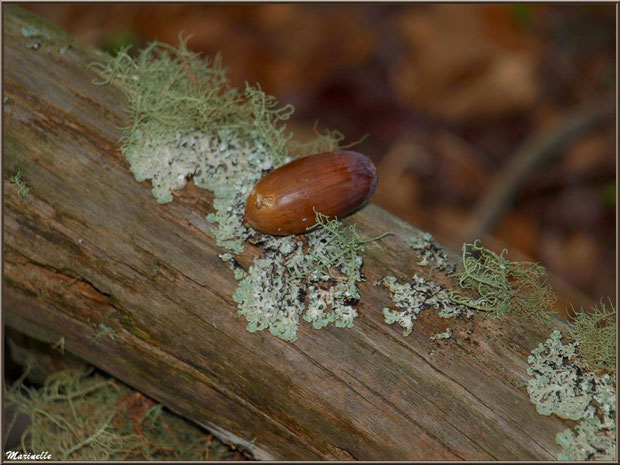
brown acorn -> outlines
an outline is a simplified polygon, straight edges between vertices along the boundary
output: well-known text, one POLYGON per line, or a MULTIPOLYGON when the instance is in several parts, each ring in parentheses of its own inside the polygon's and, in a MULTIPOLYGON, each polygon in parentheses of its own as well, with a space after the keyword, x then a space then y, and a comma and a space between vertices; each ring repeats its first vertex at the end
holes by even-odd
POLYGON ((287 235, 303 233, 316 223, 315 211, 333 218, 345 216, 362 204, 374 193, 377 183, 377 175, 375 166, 365 155, 351 151, 337 151, 311 155, 291 162, 278 168, 267 175, 256 184, 247 201, 245 213, 245 225, 267 234, 278 235, 287 235))

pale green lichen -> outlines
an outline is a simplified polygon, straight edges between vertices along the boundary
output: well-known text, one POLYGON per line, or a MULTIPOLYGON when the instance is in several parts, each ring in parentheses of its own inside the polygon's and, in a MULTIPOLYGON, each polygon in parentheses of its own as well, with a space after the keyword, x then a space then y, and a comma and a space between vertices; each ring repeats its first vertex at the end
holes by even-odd
POLYGON ((403 335, 407 336, 411 333, 418 314, 424 309, 433 307, 439 311, 439 316, 445 318, 455 317, 462 314, 465 310, 462 306, 454 304, 451 300, 448 291, 443 287, 414 274, 412 282, 399 283, 395 276, 386 276, 377 281, 374 285, 382 285, 388 289, 395 306, 401 309, 400 311, 384 307, 383 312, 387 324, 398 323, 403 329, 403 335))
POLYGON ((323 132, 319 131, 316 121, 313 128, 314 138, 305 142, 301 142, 291 138, 289 139, 286 147, 290 156, 298 158, 313 154, 331 151, 338 149, 345 149, 351 147, 360 143, 366 136, 357 141, 347 144, 343 144, 345 137, 340 131, 327 129, 323 132))
POLYGON ((609 373, 615 376, 616 368, 616 312, 613 303, 609 302, 609 310, 602 301, 589 311, 583 311, 575 312, 572 318, 570 337, 578 343, 577 350, 582 359, 584 367, 589 370, 601 373, 609 373))
POLYGON ((563 450, 557 455, 557 459, 561 461, 586 461, 597 460, 616 461, 616 449, 615 424, 604 425, 598 417, 580 422, 576 427, 576 435, 572 430, 568 429, 560 433, 556 437, 556 442, 563 450))
POLYGON ((286 157, 285 146, 292 135, 285 133, 286 127, 280 123, 289 118, 293 111, 291 104, 279 108, 275 98, 264 93, 259 86, 254 87, 247 84, 243 92, 231 87, 219 57, 213 59, 203 58, 187 49, 186 40, 181 40, 178 48, 159 42, 152 42, 134 59, 127 52, 129 48, 122 48, 112 62, 106 65, 96 64, 91 65, 101 69, 104 79, 94 82, 100 85, 116 80, 121 82, 129 100, 131 112, 131 124, 123 130, 122 147, 141 147, 145 140, 167 138, 178 133, 189 133, 199 130, 209 134, 224 129, 234 131, 243 139, 255 142, 271 153, 276 164, 281 164, 286 157))
POLYGON ((591 401, 591 387, 589 381, 583 378, 581 371, 572 361, 576 354, 575 344, 569 344, 565 345, 561 343, 561 333, 556 330, 546 342, 534 349, 528 359, 530 366, 527 373, 532 377, 529 382, 528 389, 532 401, 536 404, 537 410, 540 414, 549 415, 554 413, 563 418, 574 420, 582 418, 591 401))
POLYGON ((53 349, 57 349, 63 354, 64 354, 65 342, 65 337, 63 336, 61 336, 59 340, 55 343, 52 346, 53 349))
POLYGON ((197 186, 214 192, 214 212, 207 215, 217 244, 226 251, 218 256, 229 264, 240 284, 233 297, 251 332, 267 329, 273 334, 290 341, 296 340, 299 318, 309 304, 303 318, 319 328, 331 323, 341 327, 351 327, 357 314, 353 306, 359 298, 357 285, 363 278, 360 272, 364 240, 358 238, 353 230, 346 230, 336 221, 327 222, 319 213, 317 230, 311 232, 303 239, 291 237, 279 238, 264 235, 244 226, 243 219, 246 199, 256 182, 268 172, 297 156, 342 148, 343 135, 336 131, 317 132, 316 139, 305 143, 294 142, 282 123, 289 118, 293 110, 292 106, 278 107, 275 98, 267 95, 258 87, 246 86, 243 93, 230 86, 219 60, 202 60, 181 41, 178 49, 162 43, 152 43, 134 59, 123 49, 109 65, 93 65, 100 69, 104 78, 95 83, 106 84, 116 80, 122 83, 130 104, 131 124, 123 130, 122 149, 137 180, 151 180, 154 196, 161 202, 171 202, 173 191, 182 189, 191 178, 197 186), (242 252, 246 241, 263 247, 263 251, 246 272, 234 258, 242 252))
POLYGON ((112 340, 114 340, 114 329, 102 323, 98 324, 98 329, 90 341, 90 344, 94 344, 99 338, 107 336, 108 337, 112 340))
POLYGON ((420 233, 410 238, 408 242, 409 247, 416 251, 421 257, 421 261, 416 264, 419 266, 426 266, 430 265, 440 271, 450 274, 455 271, 455 264, 451 263, 444 249, 438 245, 431 234, 427 232, 420 232, 420 233))
POLYGON ((41 30, 35 26, 24 26, 22 27, 21 28, 21 32, 23 36, 23 37, 28 38, 47 37, 48 35, 46 32, 41 30))
POLYGON ((500 317, 510 313, 524 314, 537 319, 548 319, 552 311, 552 307, 557 299, 546 279, 546 270, 542 266, 529 262, 519 262, 509 261, 504 257, 508 250, 503 250, 499 255, 481 245, 477 239, 473 244, 463 244, 463 270, 456 273, 461 288, 475 290, 480 297, 474 298, 466 297, 454 291, 450 296, 454 302, 485 312, 496 317, 500 317))
POLYGON ((452 330, 449 326, 444 332, 434 334, 434 335, 430 337, 431 342, 432 341, 445 339, 449 339, 452 335, 452 330))
POLYGON ((199 55, 188 50, 185 42, 181 41, 178 49, 158 42, 152 43, 134 59, 123 49, 108 66, 98 65, 105 79, 95 82, 102 85, 117 79, 122 83, 130 104, 131 124, 123 129, 122 149, 137 180, 150 180, 153 186, 153 195, 162 203, 172 201, 172 191, 182 189, 191 178, 198 187, 213 190, 215 211, 206 219, 217 224, 213 232, 219 246, 238 254, 243 250, 243 244, 251 232, 242 225, 245 200, 253 186, 266 173, 291 159, 286 153, 286 145, 292 134, 285 134, 283 122, 289 118, 293 110, 292 106, 278 107, 275 98, 267 95, 258 87, 246 86, 243 92, 231 87, 218 57, 212 60, 200 59, 199 55))
POLYGON ((285 340, 294 341, 297 337, 300 316, 305 312, 303 319, 312 323, 317 330, 333 322, 338 327, 351 327, 357 314, 354 306, 360 298, 357 286, 364 278, 361 273, 363 244, 369 241, 358 236, 353 226, 345 229, 338 220, 328 221, 326 217, 317 212, 317 228, 306 234, 305 238, 264 236, 260 242, 266 254, 256 259, 246 275, 240 282, 239 287, 233 297, 239 305, 239 313, 248 319, 248 332, 267 329, 273 334, 285 340))
POLYGON ((527 389, 531 400, 536 406, 538 412, 544 415, 556 414, 562 418, 574 420, 584 420, 576 427, 577 435, 570 429, 556 435, 556 441, 562 448, 558 460, 615 460, 615 424, 616 394, 613 379, 608 375, 600 376, 591 371, 585 371, 577 350, 578 343, 561 344, 561 332, 555 330, 545 343, 541 343, 532 353, 528 359, 529 364, 528 373, 531 377, 527 389))
POLYGON ((15 174, 11 177, 9 181, 16 186, 18 196, 21 200, 25 199, 30 192, 31 188, 27 183, 23 181, 21 169, 18 167, 16 170, 15 174))
POLYGON ((287 285, 287 278, 291 270, 301 265, 305 259, 303 252, 303 244, 292 237, 276 238, 268 238, 263 246, 264 254, 254 260, 247 273, 241 280, 233 298, 238 304, 239 314, 244 316, 248 322, 247 330, 251 332, 267 329, 273 334, 283 339, 292 341, 296 339, 300 313, 304 310, 303 292, 301 286, 287 285))

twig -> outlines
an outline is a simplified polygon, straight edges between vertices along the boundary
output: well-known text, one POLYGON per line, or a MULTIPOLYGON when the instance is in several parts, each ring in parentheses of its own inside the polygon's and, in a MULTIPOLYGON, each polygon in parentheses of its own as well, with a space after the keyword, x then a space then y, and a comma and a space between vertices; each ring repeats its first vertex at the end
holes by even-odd
POLYGON ((484 235, 497 221, 501 215, 513 201, 520 187, 529 176, 535 170, 547 162, 566 145, 614 115, 615 109, 615 101, 610 100, 585 108, 578 109, 550 130, 527 139, 516 152, 508 166, 497 176, 487 192, 478 203, 470 225, 461 238, 461 242, 469 242, 484 235))

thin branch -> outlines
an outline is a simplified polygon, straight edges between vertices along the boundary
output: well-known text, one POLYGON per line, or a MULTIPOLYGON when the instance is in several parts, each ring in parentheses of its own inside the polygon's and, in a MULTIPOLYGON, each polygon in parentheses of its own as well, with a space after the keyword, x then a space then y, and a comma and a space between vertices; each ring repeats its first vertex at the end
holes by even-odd
POLYGON ((610 99, 602 103, 598 103, 589 107, 578 109, 548 131, 533 136, 525 141, 516 152, 511 161, 496 178, 487 192, 478 203, 470 225, 461 238, 462 242, 469 242, 482 236, 494 226, 502 214, 513 202, 520 188, 532 173, 544 165, 565 146, 611 117, 615 115, 615 101, 610 99))

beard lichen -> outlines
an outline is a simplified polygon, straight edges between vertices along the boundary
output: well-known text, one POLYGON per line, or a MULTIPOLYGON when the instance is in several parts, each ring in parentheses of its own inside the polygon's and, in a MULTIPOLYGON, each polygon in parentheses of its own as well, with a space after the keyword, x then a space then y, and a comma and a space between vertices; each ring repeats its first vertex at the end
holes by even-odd
POLYGON ((609 310, 602 301, 589 311, 583 311, 575 312, 572 318, 570 335, 573 340, 578 343, 577 350, 583 362, 584 367, 589 370, 600 373, 610 373, 612 377, 616 375, 616 312, 611 300, 609 304, 609 310))
POLYGON ((529 364, 528 373, 531 377, 527 389, 531 400, 536 406, 538 413, 545 415, 556 414, 562 418, 583 421, 576 427, 577 435, 569 429, 556 435, 556 443, 562 447, 558 460, 615 460, 616 429, 615 422, 616 398, 614 379, 608 374, 601 376, 584 368, 583 360, 578 353, 579 341, 562 345, 560 332, 555 330, 548 340, 534 349, 528 359, 529 364))
POLYGON ((549 318, 557 298, 550 286, 545 279, 546 271, 542 266, 529 262, 518 262, 510 261, 505 258, 506 248, 499 255, 481 245, 478 239, 472 244, 463 244, 462 264, 463 270, 455 275, 459 280, 460 287, 464 289, 472 289, 481 296, 475 299, 463 296, 456 292, 451 293, 451 299, 456 303, 485 312, 496 317, 500 317, 509 313, 524 314, 537 319, 544 320, 549 318))
POLYGON ((243 220, 246 200, 253 187, 266 173, 291 160, 293 154, 299 156, 342 148, 343 135, 336 131, 317 132, 316 139, 302 144, 292 140, 283 123, 294 112, 291 105, 279 107, 275 98, 267 95, 257 86, 246 85, 243 93, 231 87, 219 59, 203 59, 188 49, 182 39, 178 49, 155 41, 133 59, 124 48, 108 65, 94 64, 104 78, 93 82, 102 86, 115 80, 121 83, 129 101, 131 124, 122 130, 121 147, 137 180, 151 180, 153 195, 162 203, 172 201, 172 191, 182 189, 191 178, 198 187, 214 191, 214 212, 206 216, 218 245, 226 250, 218 256, 229 264, 240 284, 233 297, 238 306, 238 313, 247 319, 249 332, 267 329, 273 334, 288 341, 296 340, 299 318, 308 304, 304 319, 318 329, 332 323, 339 327, 351 327, 357 314, 354 305, 360 298, 356 285, 364 279, 361 273, 363 244, 365 240, 358 238, 353 230, 343 228, 337 221, 327 221, 319 212, 317 229, 308 233, 306 238, 267 236, 245 226, 243 220), (262 253, 246 271, 238 265, 235 257, 243 252, 246 241, 263 247, 262 253))
MULTIPOLYGON (((188 133, 198 130, 210 134, 223 129, 234 131, 238 136, 261 146, 271 154, 277 166, 286 160, 285 147, 291 136, 281 123, 289 118, 294 110, 291 104, 279 107, 276 98, 265 94, 258 85, 254 87, 246 83, 243 93, 231 86, 219 56, 212 58, 201 58, 199 54, 187 49, 186 40, 181 39, 178 48, 159 42, 152 42, 134 58, 127 53, 130 47, 122 48, 109 64, 93 63, 92 67, 100 69, 104 79, 93 81, 97 85, 108 84, 115 80, 121 83, 129 102, 131 124, 123 129, 122 144, 124 151, 129 148, 140 149, 146 140, 165 141, 179 132, 188 133)), ((137 152, 135 163, 131 158, 132 169, 145 170, 146 175, 153 172, 148 154, 137 152)))
POLYGON ((27 454, 47 451, 53 460, 193 460, 224 459, 233 455, 229 449, 206 432, 168 411, 161 405, 111 378, 107 378, 98 374, 92 374, 92 370, 64 370, 48 376, 42 388, 26 387, 22 382, 28 372, 10 388, 4 390, 4 394, 7 405, 16 411, 13 420, 9 425, 9 433, 19 415, 27 416, 30 420, 20 439, 19 453, 27 454))

